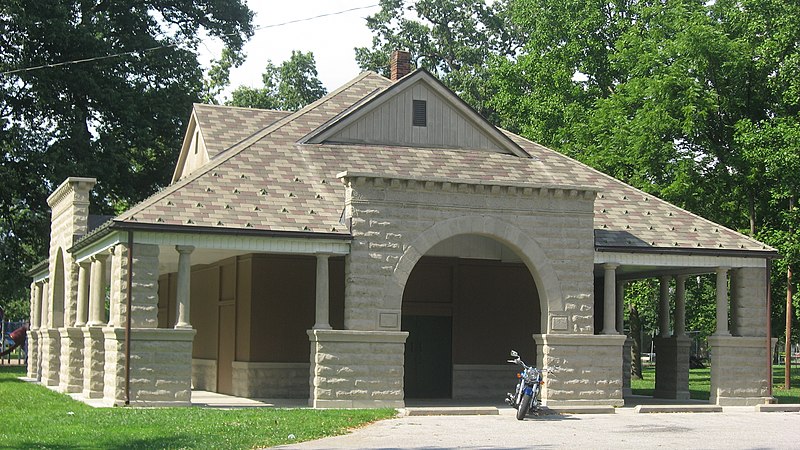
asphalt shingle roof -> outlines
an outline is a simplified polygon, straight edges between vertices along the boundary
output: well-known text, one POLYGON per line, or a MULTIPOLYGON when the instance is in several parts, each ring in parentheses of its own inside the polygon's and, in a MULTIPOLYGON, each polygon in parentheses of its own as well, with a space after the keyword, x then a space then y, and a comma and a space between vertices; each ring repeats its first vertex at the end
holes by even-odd
POLYGON ((452 181, 586 187, 599 191, 595 206, 595 246, 608 247, 774 251, 759 242, 690 213, 556 152, 507 132, 509 137, 533 157, 527 158, 495 153, 446 149, 366 145, 299 144, 302 138, 390 86, 392 82, 374 73, 366 72, 336 91, 295 113, 200 105, 194 106, 200 127, 212 160, 185 179, 175 183, 119 216, 116 221, 153 224, 348 235, 348 230, 340 222, 346 189, 335 176, 344 171, 406 178, 447 179, 452 181))

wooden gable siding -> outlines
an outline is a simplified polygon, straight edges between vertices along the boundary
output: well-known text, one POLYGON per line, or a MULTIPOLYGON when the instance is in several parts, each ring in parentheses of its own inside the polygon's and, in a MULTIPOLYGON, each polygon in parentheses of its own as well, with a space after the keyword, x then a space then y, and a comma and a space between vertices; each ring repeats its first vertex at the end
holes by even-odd
POLYGON ((332 137, 328 141, 344 143, 358 143, 388 145, 474 149, 506 153, 492 138, 482 131, 470 120, 458 112, 453 105, 422 82, 418 82, 394 96, 332 137), (427 102, 427 127, 412 126, 412 108, 413 100, 423 100, 427 102))

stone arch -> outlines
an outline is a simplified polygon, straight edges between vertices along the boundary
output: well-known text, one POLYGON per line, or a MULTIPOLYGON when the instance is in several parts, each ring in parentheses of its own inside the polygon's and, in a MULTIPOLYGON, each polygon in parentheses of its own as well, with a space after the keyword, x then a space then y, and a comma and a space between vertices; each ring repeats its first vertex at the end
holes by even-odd
POLYGON ((52 328, 64 327, 64 314, 66 290, 66 284, 64 256, 62 248, 58 248, 56 252, 56 257, 55 266, 52 278, 52 283, 50 309, 50 323, 52 328))
POLYGON ((558 278, 544 251, 537 242, 516 226, 492 216, 463 216, 438 222, 421 233, 410 243, 399 259, 386 290, 386 304, 389 308, 401 310, 402 298, 406 283, 413 269, 422 256, 426 254, 434 245, 446 239, 457 235, 472 234, 481 235, 498 240, 516 252, 531 273, 539 293, 541 312, 541 329, 543 333, 547 331, 548 311, 563 311, 562 291, 558 278))

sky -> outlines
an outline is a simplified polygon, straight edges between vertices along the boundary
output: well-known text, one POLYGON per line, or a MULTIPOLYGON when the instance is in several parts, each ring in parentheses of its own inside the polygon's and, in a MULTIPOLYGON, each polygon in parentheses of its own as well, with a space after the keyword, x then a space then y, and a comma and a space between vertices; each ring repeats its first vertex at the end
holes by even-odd
MULTIPOLYGON (((231 87, 222 94, 223 98, 240 85, 259 87, 263 85, 261 77, 268 60, 277 65, 290 58, 292 50, 314 53, 319 78, 328 91, 332 91, 359 74, 361 70, 355 62, 355 47, 371 46, 372 34, 366 25, 365 17, 380 11, 376 0, 294 0, 288 1, 248 0, 247 4, 256 14, 254 20, 255 34, 245 46, 246 62, 231 72, 231 87), (287 22, 348 10, 354 8, 364 8, 338 14, 282 25, 287 22)), ((201 62, 207 65, 210 60, 219 57, 221 42, 207 38, 199 48, 201 62)))

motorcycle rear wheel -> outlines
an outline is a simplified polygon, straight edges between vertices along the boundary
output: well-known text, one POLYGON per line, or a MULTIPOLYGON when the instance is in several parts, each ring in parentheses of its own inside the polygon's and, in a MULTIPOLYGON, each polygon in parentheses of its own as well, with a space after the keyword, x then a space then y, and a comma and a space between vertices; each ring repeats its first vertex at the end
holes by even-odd
POLYGON ((524 394, 519 404, 516 414, 516 418, 519 420, 523 420, 526 416, 528 412, 532 400, 532 396, 528 394, 524 394))

